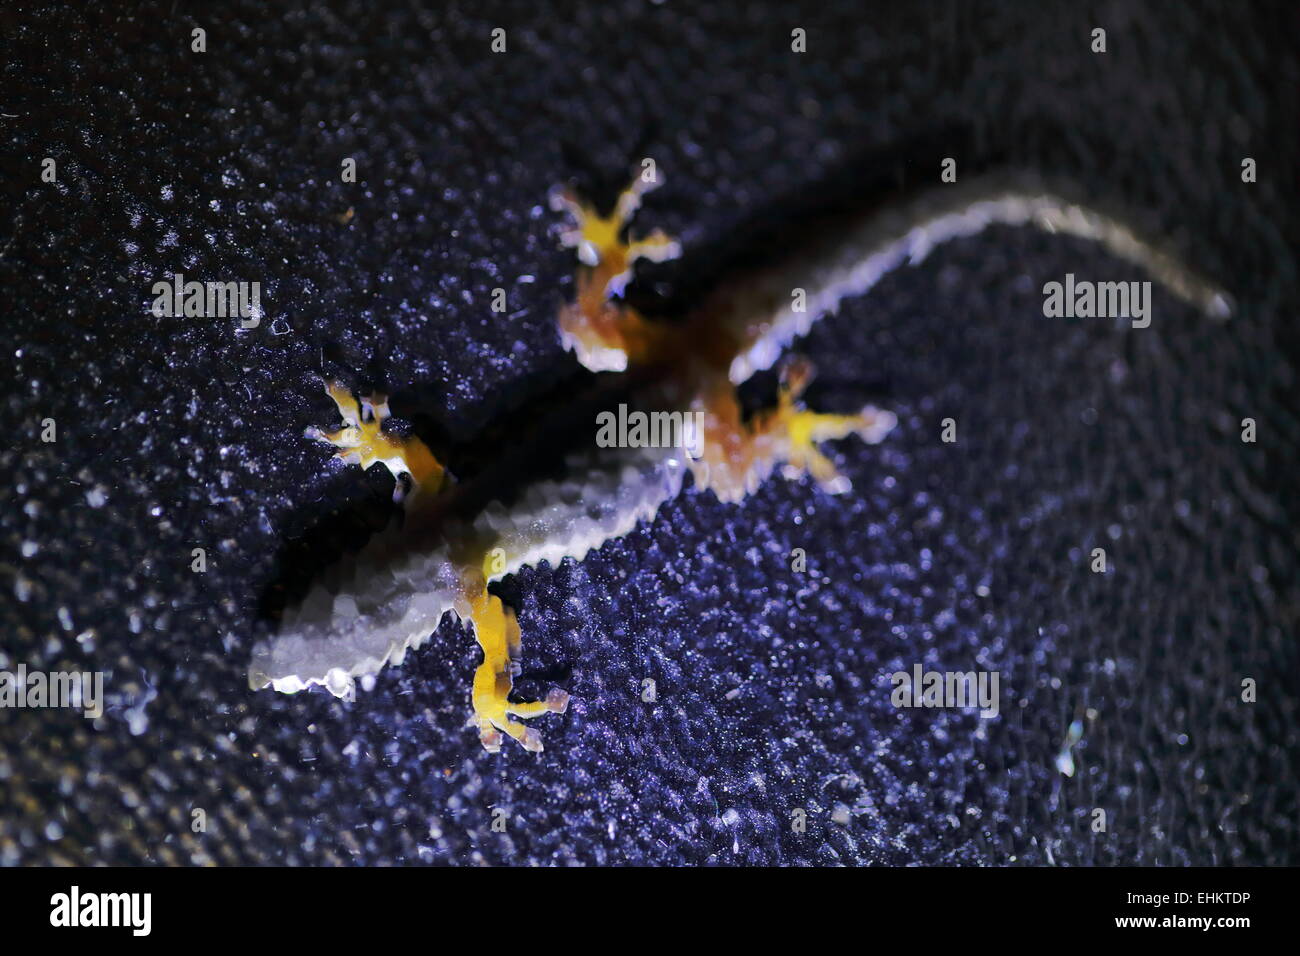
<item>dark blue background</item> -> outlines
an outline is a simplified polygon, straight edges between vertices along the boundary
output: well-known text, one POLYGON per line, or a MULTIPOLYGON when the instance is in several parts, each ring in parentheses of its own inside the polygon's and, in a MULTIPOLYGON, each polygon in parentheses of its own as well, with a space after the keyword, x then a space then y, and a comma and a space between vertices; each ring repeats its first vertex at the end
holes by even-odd
POLYGON ((6 446, 0 450, 0 666, 108 670, 109 713, 94 724, 66 711, 0 711, 0 862, 1295 863, 1297 825, 1295 400, 1297 89, 1293 4, 926 5, 674 3, 412 5, 365 2, 330 4, 28 5, 3 10, 0 260, 6 352, 6 446), (570 176, 614 182, 644 153, 666 174, 638 221, 681 236, 687 255, 725 239, 760 210, 876 147, 930 134, 954 119, 976 136, 965 149, 1071 179, 1167 242, 1236 295, 1240 314, 1218 327, 1158 291, 1150 330, 1042 318, 1040 286, 1069 272, 1107 279, 1145 278, 1085 243, 1002 229, 949 245, 819 325, 803 347, 822 369, 811 402, 841 411, 874 399, 899 413, 901 427, 880 447, 847 440, 833 449, 856 492, 831 500, 805 482, 771 481, 740 507, 689 491, 648 525, 579 562, 530 570, 501 585, 525 631, 523 696, 561 685, 574 695, 568 715, 540 720, 547 752, 485 754, 464 724, 477 648, 465 628, 449 625, 355 702, 247 691, 249 649, 270 628, 262 604, 287 573, 284 547, 334 510, 378 522, 389 490, 380 477, 333 466, 302 429, 334 422, 320 374, 392 388, 397 410, 460 442, 568 380, 574 361, 558 348, 553 315, 573 285, 545 191, 570 176), (991 723, 953 711, 894 711, 884 675, 919 660, 940 670, 1000 670, 1005 711, 991 723), (152 318, 150 285, 173 273, 261 281, 270 316, 252 333, 220 320, 152 318), (1070 779, 1053 767, 1069 723, 1092 707, 1070 779), (1084 559, 1103 544, 1114 573, 1091 575, 1084 559), (789 53, 791 27, 808 29, 809 53, 789 53), (493 27, 508 28, 508 55, 488 52, 493 27), (957 445, 938 442, 940 419, 959 420, 957 445), (1107 27, 1109 53, 1089 52, 1089 30, 1107 27), (1259 183, 1240 183, 1241 157, 1258 159, 1259 183), (43 156, 58 160, 58 185, 38 181, 43 156), (1259 420, 1259 443, 1239 442, 1242 417, 1259 420), (490 312, 490 289, 507 289, 510 314, 490 312), (191 548, 208 549, 208 574, 190 573, 191 548), (207 54, 189 53, 192 26, 207 29, 207 54), (1237 700, 1245 676, 1259 681, 1259 703, 1237 700), (788 571, 793 547, 808 550, 808 574, 788 571), (39 442, 42 418, 58 420, 58 444, 39 442), (1108 810, 1109 833, 1090 832, 1092 808, 1108 810), (494 807, 510 811, 507 835, 490 831, 494 807), (658 682, 658 705, 638 699, 644 677, 658 682), (208 833, 190 833, 193 807, 207 810, 208 833), (346 156, 357 158, 359 182, 339 181, 346 156), (788 825, 794 807, 809 813, 806 835, 788 825))

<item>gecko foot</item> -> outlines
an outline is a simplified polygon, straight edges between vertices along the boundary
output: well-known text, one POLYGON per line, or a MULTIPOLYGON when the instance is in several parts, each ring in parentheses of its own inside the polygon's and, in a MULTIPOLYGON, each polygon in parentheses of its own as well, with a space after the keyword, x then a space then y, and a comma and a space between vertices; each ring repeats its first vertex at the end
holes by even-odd
POLYGON ((346 426, 331 433, 313 427, 306 430, 306 437, 330 444, 337 448, 336 457, 366 469, 377 462, 383 464, 399 482, 394 498, 401 499, 401 475, 409 476, 413 490, 426 489, 437 491, 445 480, 445 471, 428 448, 417 436, 403 438, 386 432, 382 428, 383 421, 390 416, 386 396, 376 395, 355 398, 349 389, 337 382, 326 382, 326 390, 336 405, 346 426))
POLYGON ((612 212, 603 217, 595 207, 580 198, 566 187, 554 187, 549 197, 552 210, 569 212, 573 224, 560 235, 565 247, 577 248, 579 261, 591 271, 591 283, 596 294, 606 298, 620 296, 631 277, 633 263, 642 258, 656 263, 680 256, 681 244, 658 229, 639 239, 633 239, 624 231, 641 205, 641 197, 661 185, 658 178, 648 181, 638 175, 620 195, 612 212))
POLYGON ((577 293, 574 303, 561 310, 559 322, 561 342, 571 352, 591 371, 621 371, 627 368, 630 355, 636 363, 654 354, 662 331, 620 300, 638 259, 662 262, 680 255, 681 244, 658 229, 639 239, 632 239, 626 227, 640 205, 641 197, 660 183, 638 176, 621 194, 612 212, 606 217, 566 188, 558 187, 551 191, 551 207, 569 213, 572 225, 560 235, 563 245, 576 249, 580 263, 577 274, 577 293))
POLYGON ((777 405, 758 427, 784 434, 783 475, 792 480, 807 472, 827 493, 840 494, 851 490, 851 482, 818 447, 819 443, 856 434, 869 444, 879 443, 898 424, 894 413, 867 405, 857 414, 828 414, 807 410, 799 399, 816 372, 807 359, 797 358, 785 363, 777 405))
POLYGON ((538 731, 518 722, 547 713, 565 713, 570 695, 554 688, 543 701, 517 702, 509 700, 520 644, 520 631, 514 611, 504 605, 500 598, 490 593, 481 575, 469 575, 476 579, 468 587, 472 624, 484 657, 475 674, 473 689, 473 706, 482 745, 489 752, 499 752, 503 733, 513 737, 529 752, 542 752, 542 738, 538 731))

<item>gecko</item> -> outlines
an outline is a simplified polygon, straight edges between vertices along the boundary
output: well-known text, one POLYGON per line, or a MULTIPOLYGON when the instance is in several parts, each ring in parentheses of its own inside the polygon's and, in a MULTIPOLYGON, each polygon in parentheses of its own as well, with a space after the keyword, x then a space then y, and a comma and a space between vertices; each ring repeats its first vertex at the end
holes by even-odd
POLYGON ((1146 271, 1176 296, 1216 320, 1228 319, 1233 307, 1226 293, 1110 215, 1070 199, 1031 176, 982 176, 849 218, 797 245, 782 261, 720 281, 677 322, 641 312, 625 296, 639 261, 664 262, 682 255, 681 243, 657 229, 633 238, 632 222, 646 193, 662 181, 661 171, 653 180, 638 175, 606 213, 563 186, 551 190, 549 205, 566 219, 559 241, 576 253, 575 295, 559 312, 555 328, 561 345, 592 373, 631 375, 637 409, 698 415, 704 435, 695 447, 584 448, 565 460, 563 477, 533 482, 507 502, 455 480, 424 442, 383 428, 390 413, 384 395, 357 396, 338 382, 325 383, 344 423, 336 432, 308 429, 308 436, 333 446, 337 456, 364 469, 380 463, 397 478, 402 518, 321 576, 300 604, 286 612, 275 637, 254 647, 249 686, 293 693, 318 684, 339 697, 354 695, 356 679, 400 662, 428 640, 447 612, 470 625, 483 655, 470 688, 472 725, 486 751, 498 752, 506 735, 534 753, 544 750, 541 733, 526 720, 567 711, 568 693, 557 687, 535 702, 511 699, 523 644, 516 614, 488 586, 527 566, 576 559, 652 519, 662 504, 682 492, 688 472, 698 492, 710 491, 722 502, 739 502, 769 478, 808 479, 826 495, 843 495, 852 485, 822 446, 852 436, 867 443, 881 443, 898 423, 894 413, 870 405, 847 415, 807 409, 802 396, 815 371, 807 358, 782 356, 818 320, 903 266, 918 264, 937 245, 996 226, 1032 227, 1098 242, 1114 255, 1146 271), (736 388, 758 372, 779 370, 776 403, 749 416, 743 414, 736 388))

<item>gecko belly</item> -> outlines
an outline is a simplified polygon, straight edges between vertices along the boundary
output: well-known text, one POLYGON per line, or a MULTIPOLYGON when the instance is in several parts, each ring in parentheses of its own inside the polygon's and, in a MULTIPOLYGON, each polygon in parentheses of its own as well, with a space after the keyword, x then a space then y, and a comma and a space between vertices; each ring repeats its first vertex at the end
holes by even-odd
POLYGON ((578 453, 567 460, 564 479, 534 483, 510 506, 494 501, 468 521, 420 505, 321 576, 302 603, 286 612, 278 635, 255 651, 249 684, 291 693, 318 684, 341 697, 351 692, 355 678, 401 662, 408 650, 423 645, 449 610, 462 619, 471 618, 473 597, 483 580, 495 581, 527 565, 583 558, 589 550, 631 531, 639 521, 652 519, 661 504, 679 492, 686 469, 685 454, 680 448, 610 448, 578 453))

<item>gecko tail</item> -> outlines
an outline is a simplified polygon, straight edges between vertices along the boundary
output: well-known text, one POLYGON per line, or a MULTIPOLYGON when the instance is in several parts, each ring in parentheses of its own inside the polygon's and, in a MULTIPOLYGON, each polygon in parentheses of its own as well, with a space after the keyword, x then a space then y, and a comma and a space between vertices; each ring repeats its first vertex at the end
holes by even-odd
POLYGON ((807 333, 818 318, 835 311, 844 300, 869 292, 881 279, 904 266, 920 264, 934 248, 954 240, 973 236, 995 226, 1026 227, 1095 242, 1118 258, 1140 268, 1175 296, 1217 322, 1230 318, 1236 306, 1228 292, 1187 266, 1183 261, 1119 217, 1067 197, 1069 191, 1044 184, 1034 176, 983 176, 963 185, 944 186, 872 214, 837 234, 813 236, 806 252, 772 273, 718 291, 718 300, 703 308, 723 312, 720 302, 727 302, 732 324, 743 345, 729 367, 729 380, 738 385, 759 371, 771 368, 794 340, 807 333))

